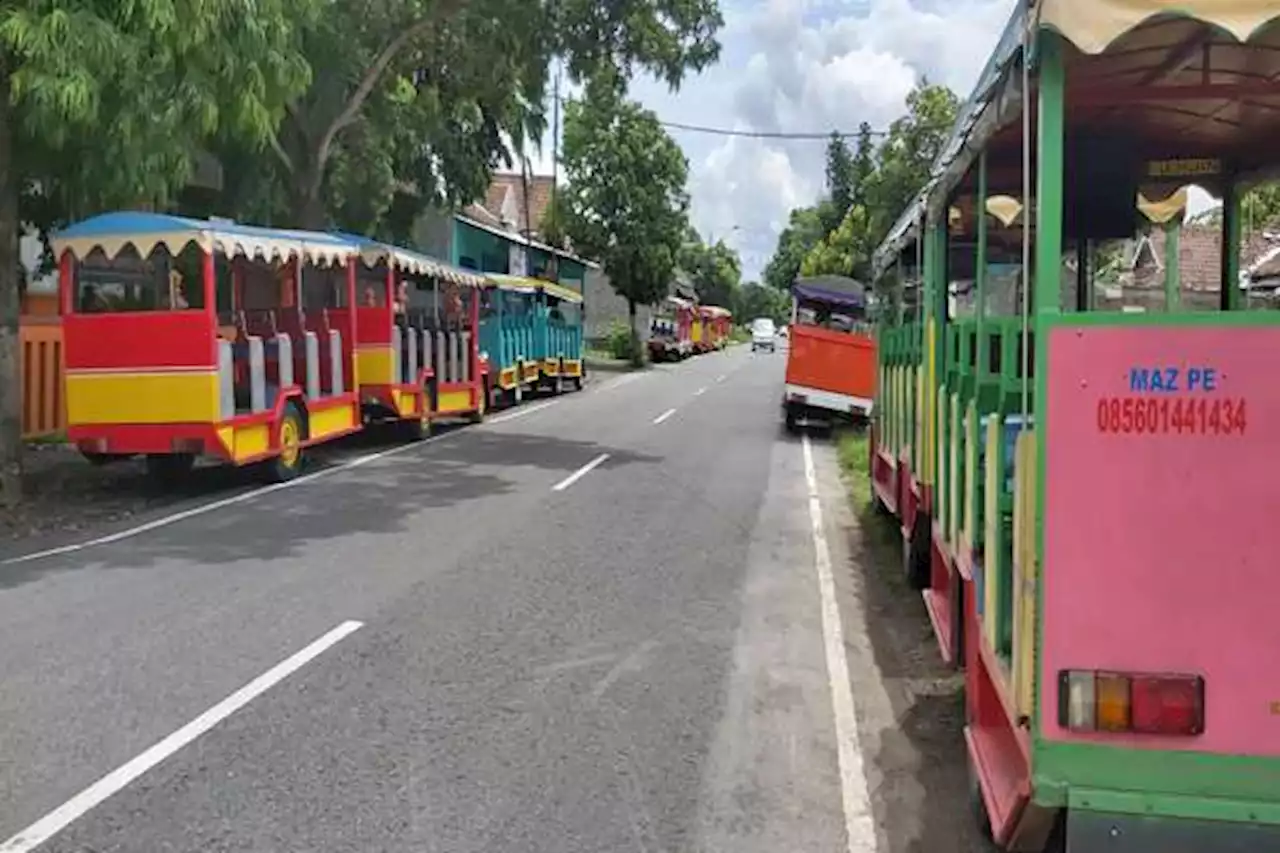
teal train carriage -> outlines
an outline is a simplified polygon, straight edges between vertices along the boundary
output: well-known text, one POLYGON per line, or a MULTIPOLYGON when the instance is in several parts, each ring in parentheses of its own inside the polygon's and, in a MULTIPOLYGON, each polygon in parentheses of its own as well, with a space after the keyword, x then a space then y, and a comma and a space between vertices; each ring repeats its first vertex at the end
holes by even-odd
POLYGON ((1280 494, 1280 389, 1275 370, 1280 314, 1250 308, 1276 305, 1275 292, 1259 295, 1241 260, 1241 193, 1280 168, 1280 4, 1253 0, 1038 0, 1017 6, 925 187, 873 257, 880 304, 878 386, 869 453, 875 505, 901 530, 905 578, 920 591, 943 657, 964 669, 967 750, 977 812, 998 849, 1090 853, 1211 853, 1280 850, 1280 588, 1269 531, 1280 494), (1178 244, 1191 183, 1222 199, 1216 299, 1182 281, 1178 244), (1166 235, 1161 284, 1112 275, 1117 258, 1158 230, 1166 235))
POLYGON ((481 301, 480 334, 481 347, 491 366, 495 390, 510 403, 518 403, 527 394, 543 390, 559 393, 568 384, 579 390, 584 380, 582 318, 582 295, 557 283, 519 276, 491 273, 481 301))

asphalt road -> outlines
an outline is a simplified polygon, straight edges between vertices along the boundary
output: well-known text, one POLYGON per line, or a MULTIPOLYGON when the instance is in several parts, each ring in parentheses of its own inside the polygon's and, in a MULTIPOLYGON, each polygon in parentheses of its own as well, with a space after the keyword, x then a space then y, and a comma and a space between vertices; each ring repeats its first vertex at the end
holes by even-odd
MULTIPOLYGON (((778 405, 784 353, 754 355, 742 347, 642 373, 604 378, 586 391, 522 408, 419 445, 357 458, 289 488, 267 490, 173 519, 157 513, 99 542, 0 568, 0 850, 26 851, 46 831, 40 851, 729 851, 946 850, 955 832, 880 802, 876 769, 838 761, 838 736, 854 759, 894 721, 868 642, 857 590, 848 583, 850 517, 829 446, 812 447, 817 480, 806 480, 804 446, 782 435, 778 405), (838 699, 833 713, 830 625, 824 623, 810 498, 820 492, 845 628, 859 733, 840 729, 838 699)), ((914 752, 898 749, 888 774, 909 772, 914 752)))

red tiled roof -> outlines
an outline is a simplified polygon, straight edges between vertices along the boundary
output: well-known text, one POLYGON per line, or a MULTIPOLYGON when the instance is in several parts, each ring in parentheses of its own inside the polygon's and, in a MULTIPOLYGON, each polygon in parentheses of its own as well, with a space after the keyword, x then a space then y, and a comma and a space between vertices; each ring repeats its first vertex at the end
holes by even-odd
POLYGON ((521 233, 540 233, 543 216, 550 204, 554 180, 552 176, 530 175, 529 180, 528 221, 525 217, 524 183, 521 174, 495 173, 482 204, 492 215, 500 220, 503 215, 503 205, 509 191, 515 208, 515 229, 521 233))
MULTIPOLYGON (((1179 267, 1182 289, 1187 291, 1216 292, 1220 286, 1221 229, 1211 225, 1189 224, 1183 226, 1179 241, 1179 267)), ((1162 228, 1152 228, 1149 237, 1152 252, 1159 261, 1159 265, 1152 263, 1141 264, 1135 268, 1134 284, 1138 287, 1163 287, 1163 270, 1166 236, 1162 228)))

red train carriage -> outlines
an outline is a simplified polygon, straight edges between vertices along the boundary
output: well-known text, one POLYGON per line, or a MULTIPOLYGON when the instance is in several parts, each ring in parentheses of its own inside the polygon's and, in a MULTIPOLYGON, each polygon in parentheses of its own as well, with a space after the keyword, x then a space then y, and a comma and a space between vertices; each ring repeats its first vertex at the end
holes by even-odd
POLYGON ((432 419, 461 416, 474 421, 482 420, 490 402, 489 364, 479 351, 479 289, 486 280, 480 275, 450 266, 434 258, 358 237, 349 238, 361 244, 361 261, 357 273, 357 371, 362 409, 367 420, 401 423, 412 440, 428 436, 432 419))
POLYGON ((297 476, 305 447, 359 430, 362 421, 355 380, 354 348, 358 319, 351 311, 359 247, 349 240, 326 234, 282 231, 157 214, 120 212, 100 215, 58 233, 52 242, 60 261, 60 302, 64 319, 68 437, 95 462, 145 454, 150 472, 166 480, 185 473, 200 455, 239 465, 264 462, 271 476, 281 480, 297 476))

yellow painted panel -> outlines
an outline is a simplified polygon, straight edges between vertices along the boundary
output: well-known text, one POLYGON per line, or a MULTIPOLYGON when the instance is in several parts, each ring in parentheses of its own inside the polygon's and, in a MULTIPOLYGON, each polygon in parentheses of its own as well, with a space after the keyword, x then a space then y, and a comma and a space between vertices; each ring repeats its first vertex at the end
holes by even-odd
POLYGON ((937 387, 935 365, 936 343, 936 324, 931 316, 926 323, 926 362, 924 372, 925 391, 924 396, 926 408, 923 414, 924 427, 925 431, 924 442, 925 451, 924 456, 925 482, 931 485, 935 482, 935 465, 937 416, 935 391, 937 387))
POLYGON ((504 389, 509 390, 516 385, 516 367, 509 367, 501 370, 499 377, 499 386, 504 389))
POLYGON ((582 376, 582 362, 579 360, 566 359, 563 364, 562 375, 573 377, 582 376))
POLYGON ((1035 682, 1036 589, 1038 582, 1038 563, 1035 548, 1036 487, 1035 432, 1027 429, 1020 434, 1015 447, 1016 470, 1015 531, 1018 531, 1014 575, 1013 673, 1015 701, 1019 715, 1031 715, 1033 709, 1035 682))
POLYGON ((400 391, 393 391, 392 394, 395 401, 397 412, 402 416, 416 415, 418 412, 417 394, 400 391))
POLYGON ((270 447, 270 426, 264 423, 234 428, 234 442, 233 457, 237 462, 266 453, 270 447))
POLYGON ((928 461, 931 478, 928 482, 934 486, 934 519, 939 520, 944 534, 948 495, 946 487, 946 449, 940 442, 945 433, 948 398, 946 386, 942 385, 930 390, 932 418, 929 425, 930 433, 928 445, 928 461))
POLYGON ((949 493, 948 502, 947 533, 953 548, 957 542, 963 506, 961 487, 961 451, 964 446, 961 429, 963 423, 961 415, 960 396, 957 392, 951 395, 948 410, 950 424, 949 439, 949 461, 948 481, 949 493))
POLYGON ((455 391, 441 392, 438 397, 440 411, 469 411, 471 408, 471 392, 465 390, 461 391, 455 391))
POLYGON ((997 634, 999 591, 999 563, 1001 556, 998 552, 1000 528, 999 500, 1000 488, 999 464, 1003 423, 1003 416, 993 414, 989 419, 986 437, 985 466, 985 518, 984 575, 985 583, 983 628, 989 646, 994 650, 998 648, 997 634))
POLYGON ((218 375, 214 371, 183 373, 174 372, 152 373, 67 373, 65 385, 68 425, 107 424, 213 423, 221 419, 218 375))
POLYGON ((543 372, 550 375, 558 375, 560 366, 558 359, 546 359, 543 363, 542 368, 543 372))
POLYGON ((359 423, 353 406, 347 405, 342 405, 310 412, 309 417, 309 434, 311 440, 320 439, 333 434, 349 430, 359 423))
POLYGON ((355 362, 359 381, 364 384, 377 385, 394 384, 396 380, 394 366, 394 350, 390 345, 383 347, 372 346, 357 348, 355 362))
POLYGON ((216 433, 217 437, 226 453, 234 457, 234 447, 235 431, 234 427, 226 426, 217 428, 216 433))
POLYGON ((965 416, 964 427, 964 480, 965 490, 962 529, 962 536, 967 547, 971 547, 975 540, 977 516, 976 497, 977 491, 976 486, 978 446, 978 436, 976 403, 971 401, 965 416))
POLYGON ((538 361, 526 361, 522 365, 523 376, 525 380, 536 380, 540 375, 540 366, 538 361))

